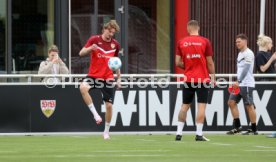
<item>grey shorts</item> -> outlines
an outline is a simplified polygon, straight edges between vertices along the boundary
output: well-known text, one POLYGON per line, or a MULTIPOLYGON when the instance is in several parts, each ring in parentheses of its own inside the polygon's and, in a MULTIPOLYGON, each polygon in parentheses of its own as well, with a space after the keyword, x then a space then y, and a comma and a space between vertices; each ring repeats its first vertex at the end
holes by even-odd
POLYGON ((242 98, 245 105, 254 105, 253 98, 253 89, 255 88, 249 87, 240 87, 240 93, 236 95, 230 94, 229 99, 229 100, 233 100, 237 102, 235 103, 239 103, 242 98))

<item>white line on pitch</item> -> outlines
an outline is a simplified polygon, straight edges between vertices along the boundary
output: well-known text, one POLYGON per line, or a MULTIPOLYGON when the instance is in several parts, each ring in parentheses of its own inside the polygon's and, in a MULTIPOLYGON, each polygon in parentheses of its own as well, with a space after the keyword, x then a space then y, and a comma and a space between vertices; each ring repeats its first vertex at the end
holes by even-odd
POLYGON ((70 137, 77 138, 89 138, 86 136, 72 136, 70 137))
POLYGON ((141 139, 137 139, 137 141, 152 142, 155 142, 157 140, 153 140, 141 139))
POLYGON ((98 151, 92 151, 90 152, 97 153, 121 153, 136 152, 169 152, 172 150, 102 150, 98 151))
MULTIPOLYGON (((122 154, 118 155, 107 155, 110 157, 156 157, 167 156, 169 155, 159 154, 152 155, 146 154, 141 154, 137 155, 131 154, 122 154)), ((106 157, 106 155, 55 155, 51 157, 62 158, 77 157, 106 157)))
POLYGON ((210 143, 214 145, 225 146, 232 146, 233 144, 220 143, 210 143))
POLYGON ((276 150, 245 150, 243 151, 252 152, 276 152, 276 150))
POLYGON ((256 146, 254 147, 259 148, 272 149, 276 147, 266 146, 256 146))
POLYGON ((2 153, 18 153, 15 151, 0 151, 0 155, 2 153))

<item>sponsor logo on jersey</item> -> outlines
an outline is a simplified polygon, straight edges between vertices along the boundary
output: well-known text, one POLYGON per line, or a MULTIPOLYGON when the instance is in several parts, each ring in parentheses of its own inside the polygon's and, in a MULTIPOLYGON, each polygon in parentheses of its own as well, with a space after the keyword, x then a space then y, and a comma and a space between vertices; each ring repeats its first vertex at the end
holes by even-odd
POLYGON ((192 54, 192 58, 201 58, 201 55, 199 54, 192 54))
POLYGON ((195 46, 202 46, 202 43, 198 42, 184 42, 183 46, 185 47, 192 46, 192 45, 195 46))
POLYGON ((192 59, 201 58, 201 55, 199 54, 187 54, 186 57, 188 59, 192 59))
POLYGON ((186 47, 190 46, 189 45, 188 42, 184 42, 183 46, 186 47))

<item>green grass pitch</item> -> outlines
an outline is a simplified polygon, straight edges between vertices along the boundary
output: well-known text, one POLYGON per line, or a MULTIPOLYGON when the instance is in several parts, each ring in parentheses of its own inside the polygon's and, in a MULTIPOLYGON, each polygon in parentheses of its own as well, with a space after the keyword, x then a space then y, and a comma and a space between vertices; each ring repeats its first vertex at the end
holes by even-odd
POLYGON ((269 162, 276 161, 276 138, 268 138, 264 135, 252 136, 247 136, 237 135, 233 136, 221 135, 205 135, 212 140, 209 142, 198 142, 194 141, 194 135, 184 135, 182 141, 178 142, 174 141, 175 135, 111 135, 112 140, 104 141, 100 135, 83 135, 43 136, 0 136, 0 162, 7 162, 11 161, 18 162, 22 161, 31 162, 76 162, 80 161, 95 162, 154 162, 181 162, 179 161, 196 162, 269 162))

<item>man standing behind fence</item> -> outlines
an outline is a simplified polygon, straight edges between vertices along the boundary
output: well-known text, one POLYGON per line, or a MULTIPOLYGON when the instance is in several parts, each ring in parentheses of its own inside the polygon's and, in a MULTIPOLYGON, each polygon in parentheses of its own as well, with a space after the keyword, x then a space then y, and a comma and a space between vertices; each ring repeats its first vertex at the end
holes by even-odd
POLYGON ((240 51, 238 55, 237 62, 237 77, 238 81, 233 84, 233 88, 236 89, 236 88, 240 88, 240 92, 236 95, 232 93, 230 94, 228 102, 232 115, 234 119, 233 124, 234 122, 234 129, 230 130, 227 134, 232 135, 241 133, 242 130, 239 115, 239 111, 237 105, 242 98, 250 119, 251 124, 251 128, 246 132, 242 134, 246 135, 253 134, 253 135, 257 135, 256 120, 256 114, 253 101, 253 97, 252 93, 255 86, 255 82, 253 74, 254 66, 254 53, 247 47, 248 39, 246 35, 244 34, 240 34, 236 36, 236 45, 237 47, 240 51))
POLYGON ((178 42, 177 52, 176 59, 176 66, 184 69, 185 81, 183 91, 183 104, 179 113, 178 120, 177 130, 176 135, 176 141, 180 141, 182 137, 182 133, 186 119, 187 113, 190 107, 196 92, 197 95, 198 109, 196 121, 196 134, 195 141, 208 141, 210 140, 203 136, 203 125, 205 117, 205 111, 208 98, 208 87, 210 82, 215 83, 215 68, 213 60, 213 53, 210 41, 206 38, 199 36, 199 29, 200 29, 198 21, 192 20, 187 23, 187 30, 190 36, 183 39, 178 42), (210 81, 209 73, 211 74, 211 79, 210 81))

